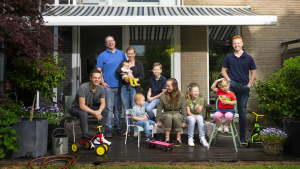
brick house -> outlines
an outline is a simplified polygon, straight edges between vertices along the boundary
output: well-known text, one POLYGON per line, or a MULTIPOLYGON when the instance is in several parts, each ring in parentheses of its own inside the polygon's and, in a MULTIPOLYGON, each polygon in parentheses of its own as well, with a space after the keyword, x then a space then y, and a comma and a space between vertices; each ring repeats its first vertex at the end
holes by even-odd
MULTIPOLYGON (((142 52, 146 48, 141 46, 157 44, 170 45, 175 49, 170 58, 170 67, 164 68, 169 70, 170 76, 177 79, 182 92, 186 91, 187 86, 191 83, 197 83, 200 87, 200 93, 208 105, 210 101, 209 90, 210 63, 214 61, 210 56, 209 47, 212 41, 218 41, 230 46, 228 42, 229 35, 242 35, 244 42, 244 48, 255 60, 257 67, 257 77, 266 77, 268 72, 266 68, 270 65, 272 69, 280 69, 281 55, 284 48, 280 43, 300 38, 300 24, 299 15, 300 3, 296 0, 285 1, 281 0, 259 0, 253 1, 243 0, 157 0, 133 2, 129 0, 83 0, 71 2, 60 0, 53 0, 53 6, 48 8, 57 16, 47 12, 43 13, 47 25, 65 41, 61 43, 60 48, 66 56, 63 61, 66 68, 66 78, 57 94, 74 95, 80 84, 84 81, 85 77, 91 66, 94 66, 95 58, 105 49, 104 42, 104 36, 113 35, 117 43, 116 47, 125 51, 129 44, 140 48, 142 52)), ((251 109, 257 109, 257 103, 251 98, 248 103, 251 109)), ((40 97, 38 106, 47 106, 46 102, 40 97)), ((289 47, 299 47, 300 45, 294 44, 289 47)))

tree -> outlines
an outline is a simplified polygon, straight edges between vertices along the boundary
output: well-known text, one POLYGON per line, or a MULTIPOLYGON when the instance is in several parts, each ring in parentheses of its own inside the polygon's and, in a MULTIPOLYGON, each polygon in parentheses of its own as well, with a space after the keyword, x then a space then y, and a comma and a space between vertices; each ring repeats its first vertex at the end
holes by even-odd
MULTIPOLYGON (((58 46, 58 42, 54 42, 54 33, 46 26, 40 11, 40 3, 47 3, 48 0, 2 0, 0 3, 0 40, 1 42, 0 53, 13 58, 22 56, 23 61, 29 64, 32 59, 39 61, 47 59, 47 52, 53 53, 54 47, 58 46), (4 45, 4 48, 1 46, 4 45)), ((36 66, 42 71, 47 71, 40 65, 36 66)))

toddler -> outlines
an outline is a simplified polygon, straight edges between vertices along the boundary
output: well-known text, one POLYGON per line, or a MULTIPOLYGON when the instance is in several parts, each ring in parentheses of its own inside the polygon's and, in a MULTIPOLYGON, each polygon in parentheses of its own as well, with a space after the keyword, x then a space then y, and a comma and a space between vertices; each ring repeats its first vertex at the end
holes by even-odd
POLYGON ((156 140, 152 137, 152 131, 149 130, 149 126, 151 125, 155 126, 155 122, 151 120, 148 120, 148 119, 145 112, 145 108, 143 107, 145 103, 145 98, 143 94, 142 94, 139 93, 134 96, 134 100, 136 103, 136 107, 135 105, 132 109, 132 118, 134 125, 140 126, 144 128, 146 139, 146 141, 152 142, 156 140))
POLYGON ((194 138, 193 140, 194 135, 194 131, 195 123, 198 123, 198 127, 199 133, 200 143, 207 148, 208 144, 205 138, 204 129, 204 120, 202 115, 201 115, 204 104, 204 99, 200 97, 199 96, 199 87, 196 85, 191 85, 187 90, 185 97, 186 99, 186 108, 187 112, 188 132, 188 145, 190 146, 194 146, 194 138))
POLYGON ((123 73, 127 73, 126 74, 122 76, 122 80, 124 80, 125 77, 128 81, 129 79, 130 85, 134 87, 135 86, 140 86, 140 84, 138 84, 136 80, 133 76, 132 74, 132 70, 130 70, 129 63, 128 61, 123 61, 121 70, 122 70, 123 73))
POLYGON ((234 93, 230 91, 229 92, 230 83, 229 81, 223 78, 220 79, 216 80, 211 87, 212 90, 217 93, 219 100, 218 109, 216 109, 216 113, 214 114, 214 118, 219 127, 218 127, 217 131, 224 133, 222 132, 228 133, 229 131, 229 126, 232 119, 234 115, 235 111, 232 106, 236 104, 236 98, 234 93), (221 117, 224 117, 224 115, 226 119, 224 127, 222 124, 221 117), (218 85, 219 89, 217 87, 216 89, 216 84, 219 83, 218 85))

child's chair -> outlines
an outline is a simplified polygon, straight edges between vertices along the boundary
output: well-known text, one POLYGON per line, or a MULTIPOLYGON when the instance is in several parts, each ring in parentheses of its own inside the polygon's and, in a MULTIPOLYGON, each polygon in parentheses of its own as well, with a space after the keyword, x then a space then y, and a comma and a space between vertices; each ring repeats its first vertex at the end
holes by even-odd
MULTIPOLYGON (((144 131, 144 128, 140 126, 135 126, 137 125, 130 124, 130 120, 132 117, 131 115, 132 111, 133 110, 130 109, 126 110, 126 118, 125 120, 127 121, 126 132, 127 133, 128 131, 128 128, 131 127, 137 127, 138 129, 138 148, 140 145, 141 131, 144 131)), ((154 126, 152 125, 150 125, 149 128, 151 130, 153 130, 154 126)), ((126 134, 125 142, 125 146, 126 145, 127 139, 127 134, 126 134)), ((153 137, 153 132, 152 135, 153 137)))
MULTIPOLYGON (((230 125, 230 130, 229 134, 231 135, 224 135, 226 134, 219 135, 217 129, 217 123, 215 123, 213 131, 211 135, 209 143, 207 149, 209 149, 213 138, 214 138, 214 144, 216 143, 217 137, 230 137, 234 140, 233 141, 235 148, 236 152, 238 152, 237 146, 236 143, 236 139, 237 137, 240 146, 242 147, 238 133, 235 125, 234 120, 238 112, 237 111, 237 107, 238 106, 234 105, 235 112, 235 116, 233 117, 231 122, 230 125)), ((219 99, 217 99, 216 104, 216 108, 217 110, 218 106, 219 99)), ((222 118, 224 118, 223 116, 222 118)))

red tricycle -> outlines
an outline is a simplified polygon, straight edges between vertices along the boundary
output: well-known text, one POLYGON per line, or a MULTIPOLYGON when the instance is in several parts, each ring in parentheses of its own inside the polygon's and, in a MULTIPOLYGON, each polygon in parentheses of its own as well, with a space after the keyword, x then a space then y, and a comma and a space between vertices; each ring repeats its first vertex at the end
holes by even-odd
POLYGON ((79 151, 79 146, 83 144, 83 145, 86 150, 90 150, 91 148, 95 147, 92 141, 98 137, 100 138, 100 144, 96 149, 96 153, 101 156, 105 154, 109 149, 109 146, 105 143, 103 143, 101 129, 102 126, 97 126, 98 129, 99 127, 99 134, 95 135, 92 139, 88 139, 84 138, 81 140, 79 144, 75 142, 72 145, 72 151, 76 153, 79 151))

